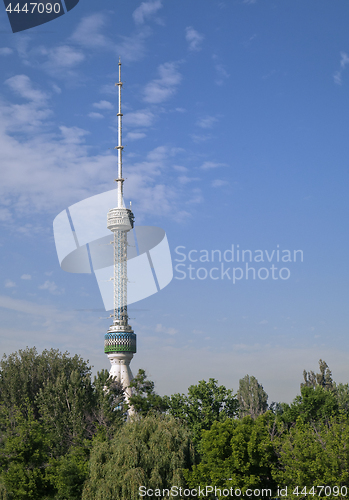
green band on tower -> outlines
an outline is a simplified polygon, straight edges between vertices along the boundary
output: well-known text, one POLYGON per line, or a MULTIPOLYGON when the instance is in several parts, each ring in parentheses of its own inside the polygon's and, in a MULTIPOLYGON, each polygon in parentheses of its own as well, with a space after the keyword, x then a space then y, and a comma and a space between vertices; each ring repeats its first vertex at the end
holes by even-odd
POLYGON ((105 334, 104 347, 104 353, 119 352, 127 352, 136 353, 136 334, 129 332, 119 333, 109 332, 105 334))

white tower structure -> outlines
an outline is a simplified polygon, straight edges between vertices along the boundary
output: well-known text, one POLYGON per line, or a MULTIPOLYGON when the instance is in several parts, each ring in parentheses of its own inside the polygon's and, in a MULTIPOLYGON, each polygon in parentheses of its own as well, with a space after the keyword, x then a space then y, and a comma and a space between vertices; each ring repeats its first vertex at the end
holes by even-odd
POLYGON ((105 336, 104 349, 111 363, 110 376, 119 381, 123 386, 127 401, 131 395, 130 384, 133 377, 130 367, 130 363, 136 350, 136 335, 128 323, 127 304, 127 232, 133 228, 134 222, 134 216, 131 209, 126 208, 123 199, 122 154, 123 150, 122 141, 122 126, 121 95, 122 84, 121 79, 121 63, 119 58, 119 81, 114 85, 118 86, 118 95, 119 103, 117 116, 118 118, 118 144, 116 148, 118 151, 118 175, 115 180, 117 183, 117 207, 109 210, 107 217, 107 227, 113 232, 114 238, 114 302, 113 323, 105 336))

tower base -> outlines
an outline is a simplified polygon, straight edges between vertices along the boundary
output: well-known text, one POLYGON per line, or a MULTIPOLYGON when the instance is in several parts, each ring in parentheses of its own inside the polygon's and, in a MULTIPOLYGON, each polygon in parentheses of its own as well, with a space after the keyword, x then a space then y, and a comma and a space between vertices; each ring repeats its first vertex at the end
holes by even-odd
MULTIPOLYGON (((115 352, 113 353, 106 353, 109 359, 111 364, 111 368, 109 373, 111 378, 118 380, 121 383, 124 390, 126 402, 129 404, 129 400, 132 394, 130 386, 133 376, 129 365, 133 357, 133 352, 115 352)), ((133 413, 130 406, 129 414, 133 413)))

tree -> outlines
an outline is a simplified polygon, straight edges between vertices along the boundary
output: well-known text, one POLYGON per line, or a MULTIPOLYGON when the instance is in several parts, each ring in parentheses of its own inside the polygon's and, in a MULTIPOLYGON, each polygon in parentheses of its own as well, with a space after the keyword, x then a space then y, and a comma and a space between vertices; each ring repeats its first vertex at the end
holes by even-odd
POLYGON ((112 440, 108 442, 95 441, 91 452, 89 477, 84 486, 82 500, 139 500, 140 496, 139 490, 140 486, 153 489, 170 489, 174 485, 184 488, 185 484, 182 472, 182 468, 190 468, 193 462, 193 447, 188 430, 181 424, 171 417, 163 415, 149 415, 143 418, 138 417, 128 422, 117 432, 112 440))
MULTIPOLYGON (((9 496, 7 492, 7 490, 5 486, 2 482, 0 482, 0 500, 9 500, 9 496)), ((0 480, 1 481, 1 477, 0 480)))
POLYGON ((252 417, 253 419, 262 414, 266 412, 268 407, 267 403, 268 397, 267 393, 264 390, 262 385, 258 383, 258 380, 252 376, 246 375, 245 377, 239 380, 239 388, 237 392, 237 396, 239 404, 239 416, 243 417, 248 415, 252 417))
POLYGON ((188 390, 188 395, 180 394, 175 394, 170 397, 163 397, 169 408, 169 413, 175 417, 185 422, 193 432, 194 440, 197 444, 200 440, 202 430, 209 430, 215 421, 223 421, 236 415, 237 411, 238 403, 231 390, 217 384, 216 379, 210 378, 208 382, 202 380, 196 385, 191 385, 188 390))
POLYGON ((62 353, 58 349, 44 350, 40 355, 35 348, 27 348, 24 350, 20 350, 8 356, 4 355, 0 363, 0 403, 3 403, 7 408, 12 407, 21 408, 24 400, 28 400, 33 409, 34 417, 37 418, 39 414, 37 399, 40 390, 44 390, 45 386, 56 384, 58 379, 65 379, 69 380, 73 371, 77 373, 78 377, 87 381, 91 373, 91 369, 87 362, 77 355, 70 357, 68 352, 62 353))
POLYGON ((1 478, 8 493, 11 493, 10 498, 17 500, 36 500, 52 493, 53 489, 46 477, 44 464, 48 462, 49 456, 49 440, 42 424, 34 418, 34 414, 27 400, 26 404, 23 404, 21 409, 17 409, 11 416, 11 428, 0 450, 1 478), (22 415, 25 411, 27 414, 26 418, 22 415))
POLYGON ((90 443, 86 443, 86 446, 76 446, 71 448, 67 454, 62 456, 57 459, 51 459, 46 470, 46 476, 49 482, 55 490, 54 500, 81 500, 82 491, 84 483, 88 477, 89 463, 90 443))
POLYGON ((122 384, 117 380, 110 378, 109 373, 105 368, 101 372, 97 372, 97 376, 94 377, 93 387, 94 391, 94 403, 91 415, 89 417, 91 421, 93 429, 93 434, 97 431, 102 439, 106 438, 111 435, 126 421, 128 406, 125 400, 125 396, 122 384))
POLYGON ((143 416, 147 415, 150 411, 155 412, 163 412, 168 408, 162 397, 155 393, 154 389, 155 385, 153 381, 148 380, 144 369, 139 369, 137 376, 132 380, 130 386, 132 390, 132 395, 130 399, 130 404, 136 413, 143 416))
POLYGON ((299 417, 305 422, 316 422, 321 421, 326 422, 332 417, 338 415, 339 409, 337 398, 335 393, 324 388, 320 385, 318 385, 314 388, 310 386, 303 386, 301 389, 301 395, 296 397, 290 405, 284 404, 281 419, 289 425, 294 424, 299 417))
MULTIPOLYGON (((270 495, 263 495, 270 498, 276 490, 276 485, 272 477, 272 468, 277 459, 272 440, 273 434, 272 430, 275 419, 274 415, 269 412, 253 419, 249 415, 240 420, 227 419, 223 422, 214 422, 210 430, 203 432, 202 444, 201 448, 202 456, 201 462, 185 473, 189 486, 193 488, 199 485, 204 488, 208 485, 216 486, 218 498, 245 496, 246 490, 267 489, 271 490, 270 495), (241 489, 240 495, 225 495, 222 490, 241 489)), ((254 492, 254 498, 260 498, 254 492)))
POLYGON ((348 414, 349 410, 349 385, 340 383, 336 385, 336 391, 335 391, 338 403, 339 409, 344 412, 348 414))
MULTIPOLYGON (((328 499, 342 498, 347 495, 340 492, 341 486, 347 486, 349 479, 349 425, 346 417, 341 416, 336 418, 331 418, 328 423, 320 422, 305 422, 302 418, 298 418, 295 425, 281 437, 278 446, 279 463, 273 474, 274 478, 278 483, 288 487, 288 498, 298 498, 302 488, 307 487, 308 495, 314 496, 314 493, 308 493, 313 485, 320 485, 327 486, 329 491, 323 491, 322 496, 326 495, 328 499), (299 491, 295 490, 296 486, 300 486, 299 491)), ((315 491, 315 495, 319 497, 319 492, 315 491)))
POLYGON ((68 452, 69 448, 74 445, 78 445, 82 443, 84 439, 93 436, 94 428, 89 417, 91 415, 93 406, 93 390, 90 378, 88 374, 83 376, 78 370, 73 370, 66 376, 64 372, 58 375, 56 379, 45 382, 39 391, 35 400, 35 404, 39 412, 40 418, 51 441, 51 451, 54 456, 59 456, 68 452))
POLYGON ((89 453, 93 436, 100 440, 108 439, 126 420, 123 391, 119 383, 109 378, 107 370, 100 372, 91 383, 91 369, 85 361, 78 356, 70 357, 68 353, 63 354, 57 350, 44 351, 39 355, 34 347, 2 358, 0 376, 0 489, 1 495, 15 500, 49 498, 51 494, 56 495, 56 499, 80 499, 83 484, 87 476, 89 453))
POLYGON ((312 371, 308 372, 305 370, 303 371, 304 383, 301 383, 301 387, 311 387, 314 389, 318 386, 322 387, 326 390, 335 390, 335 384, 332 379, 332 373, 329 368, 326 362, 321 359, 320 358, 319 363, 320 373, 316 374, 312 371))

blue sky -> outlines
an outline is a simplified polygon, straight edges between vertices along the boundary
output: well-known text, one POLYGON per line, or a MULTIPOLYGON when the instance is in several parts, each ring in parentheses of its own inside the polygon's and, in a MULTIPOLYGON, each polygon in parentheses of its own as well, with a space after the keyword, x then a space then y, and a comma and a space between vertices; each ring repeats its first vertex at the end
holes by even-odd
MULTIPOLYGON (((348 265, 349 63, 348 4, 346 0, 266 1, 160 0, 123 2, 83 0, 65 16, 31 30, 13 34, 4 11, 0 18, 1 79, 0 84, 0 211, 1 233, 0 352, 9 353, 29 345, 41 349, 54 347, 87 357, 96 370, 110 365, 103 351, 103 337, 109 325, 94 275, 67 274, 60 269, 51 226, 55 216, 70 205, 113 188, 116 169, 116 88, 118 55, 122 57, 123 113, 125 198, 131 201, 137 224, 159 226, 166 231, 175 267, 182 258, 174 251, 179 245, 186 256, 185 269, 192 264, 195 280, 174 270, 174 280, 162 291, 130 307, 130 321, 138 337, 138 351, 131 364, 133 372, 145 368, 161 394, 186 391, 189 385, 210 377, 235 390, 245 373, 256 376, 273 401, 290 401, 299 391, 303 369, 316 370, 319 357, 327 361, 337 382, 348 382, 348 265), (289 269, 289 279, 251 279, 217 279, 197 279, 196 272, 200 266, 209 272, 217 263, 189 262, 189 250, 225 251, 232 247, 271 254, 275 250, 303 250, 303 262, 251 262, 256 270, 273 265, 289 269)), ((224 262, 231 274, 241 263, 224 262)))

